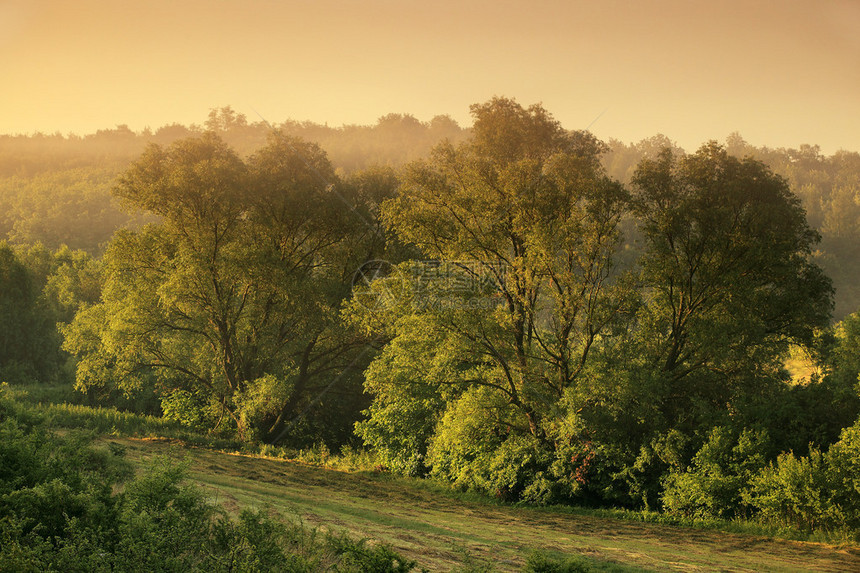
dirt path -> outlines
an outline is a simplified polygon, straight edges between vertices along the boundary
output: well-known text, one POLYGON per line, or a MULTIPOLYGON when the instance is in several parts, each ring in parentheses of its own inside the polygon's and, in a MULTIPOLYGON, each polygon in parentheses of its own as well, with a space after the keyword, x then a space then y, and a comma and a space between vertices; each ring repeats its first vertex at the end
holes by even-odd
POLYGON ((541 509, 495 506, 458 500, 389 476, 344 473, 295 463, 195 449, 187 449, 159 441, 120 440, 127 444, 130 459, 142 460, 158 453, 190 458, 193 479, 211 490, 215 499, 229 508, 251 505, 270 508, 300 516, 306 523, 348 530, 354 534, 384 542, 433 571, 451 570, 471 557, 492 561, 500 571, 517 571, 531 551, 536 549, 588 556, 645 570, 668 571, 860 571, 860 548, 846 548, 613 519, 564 514, 541 509))

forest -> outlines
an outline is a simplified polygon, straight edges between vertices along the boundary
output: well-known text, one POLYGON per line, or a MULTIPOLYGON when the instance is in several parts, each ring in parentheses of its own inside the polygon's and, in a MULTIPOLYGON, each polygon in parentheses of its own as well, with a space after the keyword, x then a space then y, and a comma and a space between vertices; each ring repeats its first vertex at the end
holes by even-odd
MULTIPOLYGON (((407 114, 389 114, 371 126, 330 127, 311 123, 250 121, 228 107, 212 110, 203 125, 173 125, 137 133, 124 126, 85 136, 0 135, 0 383, 67 387, 75 402, 156 416, 204 435, 274 448, 363 449, 384 472, 437 480, 507 502, 641 509, 691 518, 745 519, 808 531, 860 532, 860 153, 842 150, 826 157, 815 144, 793 149, 754 147, 736 133, 688 152, 660 134, 632 145, 565 128, 545 108, 499 97, 471 106, 474 125, 465 129, 445 115, 424 123, 407 114)), ((262 517, 248 514, 235 535, 252 535, 262 517)))

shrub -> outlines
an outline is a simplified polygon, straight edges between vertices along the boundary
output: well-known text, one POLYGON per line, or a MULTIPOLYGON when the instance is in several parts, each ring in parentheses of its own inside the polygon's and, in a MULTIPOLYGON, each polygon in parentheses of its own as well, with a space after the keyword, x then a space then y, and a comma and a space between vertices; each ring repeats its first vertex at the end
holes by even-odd
POLYGON ((840 438, 825 454, 813 447, 807 456, 799 457, 791 453, 780 454, 776 463, 762 470, 752 481, 752 487, 748 496, 749 503, 760 509, 763 518, 776 524, 793 526, 803 530, 824 529, 860 529, 860 419, 854 425, 843 430, 840 438))
POLYGON ((554 558, 541 553, 533 553, 529 557, 523 570, 527 573, 586 573, 593 570, 585 560, 579 557, 568 557, 564 559, 554 558))
POLYGON ((165 394, 160 401, 164 420, 174 421, 194 430, 202 431, 215 425, 216 416, 211 415, 210 409, 206 399, 198 394, 181 389, 175 389, 165 394))
POLYGON ((811 449, 808 456, 798 457, 791 453, 784 453, 779 456, 775 465, 769 466, 753 479, 752 488, 748 497, 750 503, 760 509, 763 518, 776 524, 796 527, 802 530, 810 531, 817 528, 831 528, 841 526, 844 522, 844 516, 839 507, 834 505, 831 498, 834 484, 825 456, 817 449, 811 449))
POLYGON ((205 571, 209 573, 236 572, 333 570, 345 572, 379 571, 397 573, 411 570, 415 566, 386 547, 340 535, 323 534, 260 511, 243 511, 236 519, 209 502, 202 490, 185 482, 185 468, 159 458, 139 476, 131 480, 130 466, 122 459, 123 447, 96 449, 89 445, 92 437, 85 434, 54 435, 46 429, 44 418, 33 417, 0 394, 0 571, 43 572, 72 572, 154 571, 167 572, 205 571))
POLYGON ((860 420, 854 425, 843 430, 839 441, 830 448, 827 454, 827 459, 832 475, 832 486, 834 490, 833 502, 843 509, 848 525, 854 528, 860 528, 860 420))
POLYGON ((726 427, 716 427, 711 432, 708 440, 695 455, 689 468, 684 471, 672 471, 667 478, 662 499, 664 507, 667 511, 688 517, 701 518, 713 517, 725 519, 748 516, 751 508, 746 504, 751 478, 765 466, 768 443, 767 433, 744 429, 739 435, 726 427))
POLYGON ((554 452, 532 435, 513 430, 509 407, 499 396, 483 388, 477 388, 469 391, 448 409, 438 426, 428 454, 432 467, 432 474, 452 482, 460 487, 484 492, 504 501, 522 500, 541 504, 557 502, 569 491, 569 485, 553 471, 554 452))

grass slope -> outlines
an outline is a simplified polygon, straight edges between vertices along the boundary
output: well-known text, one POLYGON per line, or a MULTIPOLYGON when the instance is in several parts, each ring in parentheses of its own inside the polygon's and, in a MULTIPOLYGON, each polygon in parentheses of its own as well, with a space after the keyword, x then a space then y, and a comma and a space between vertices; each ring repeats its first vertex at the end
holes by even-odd
POLYGON ((267 507, 298 516, 308 524, 331 527, 383 542, 432 571, 457 569, 467 562, 492 564, 497 571, 519 571, 530 553, 537 549, 551 554, 582 555, 608 571, 860 571, 860 549, 827 545, 574 514, 540 508, 501 506, 479 501, 470 501, 447 495, 413 480, 377 474, 341 472, 292 462, 185 447, 176 441, 112 438, 126 446, 128 458, 138 462, 162 454, 189 460, 192 478, 211 491, 214 498, 231 510, 249 506, 267 507))

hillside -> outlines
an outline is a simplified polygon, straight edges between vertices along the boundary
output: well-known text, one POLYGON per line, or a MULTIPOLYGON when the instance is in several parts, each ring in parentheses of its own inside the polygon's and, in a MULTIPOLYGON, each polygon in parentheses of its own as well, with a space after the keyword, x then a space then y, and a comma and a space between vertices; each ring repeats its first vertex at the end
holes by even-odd
POLYGON ((860 549, 656 524, 547 509, 489 504, 480 500, 463 500, 419 481, 396 478, 386 474, 349 473, 287 461, 183 447, 180 441, 125 439, 112 439, 126 446, 127 456, 137 463, 164 454, 189 461, 192 479, 211 491, 214 498, 232 511, 246 506, 267 507, 298 516, 308 524, 347 530, 356 535, 389 544, 397 551, 432 571, 453 570, 466 562, 492 564, 497 571, 519 571, 529 554, 537 549, 552 554, 583 555, 613 570, 610 564, 621 565, 621 570, 684 571, 851 571, 860 570, 860 549))

